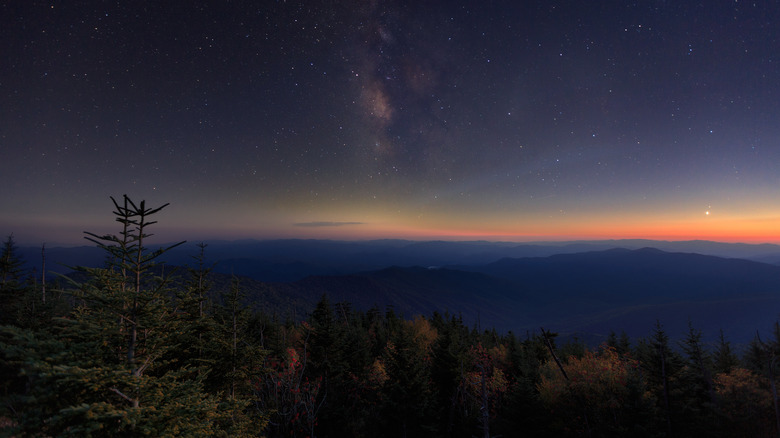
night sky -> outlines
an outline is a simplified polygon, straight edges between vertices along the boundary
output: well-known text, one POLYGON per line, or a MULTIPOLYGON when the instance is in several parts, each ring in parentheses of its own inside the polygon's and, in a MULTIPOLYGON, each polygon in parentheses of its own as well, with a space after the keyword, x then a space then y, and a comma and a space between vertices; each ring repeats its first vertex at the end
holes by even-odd
POLYGON ((109 196, 146 200, 150 206, 172 203, 157 218, 157 240, 304 238, 359 239, 390 238, 524 241, 617 238, 780 242, 780 6, 777 1, 305 1, 124 1, 3 1, 0 7, 0 232, 23 244, 85 243, 82 232, 117 232, 109 196))

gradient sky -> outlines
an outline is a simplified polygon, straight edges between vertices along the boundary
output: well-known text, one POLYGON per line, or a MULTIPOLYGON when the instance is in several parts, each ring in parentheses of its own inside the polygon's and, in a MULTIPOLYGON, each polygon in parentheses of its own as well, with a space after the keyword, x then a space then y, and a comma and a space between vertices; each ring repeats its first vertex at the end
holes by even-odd
POLYGON ((84 243, 82 231, 117 232, 109 196, 146 200, 150 206, 172 203, 157 218, 156 232, 161 240, 308 237, 343 239, 376 238, 530 240, 622 238, 697 239, 780 242, 780 12, 777 2, 693 1, 250 1, 131 2, 26 0, 0 2, 0 234, 14 234, 17 244, 84 243))

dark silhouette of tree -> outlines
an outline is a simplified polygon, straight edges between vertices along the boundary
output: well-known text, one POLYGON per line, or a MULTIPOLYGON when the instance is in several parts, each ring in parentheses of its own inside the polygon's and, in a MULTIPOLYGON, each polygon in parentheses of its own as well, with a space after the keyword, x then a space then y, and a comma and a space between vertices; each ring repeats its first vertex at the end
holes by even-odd
POLYGON ((631 344, 629 336, 627 335, 625 331, 621 331, 619 338, 616 333, 613 329, 610 332, 606 341, 606 345, 614 349, 620 355, 625 355, 631 352, 631 344))
POLYGON ((740 365, 739 359, 732 349, 730 342, 726 340, 723 330, 721 329, 719 332, 718 344, 713 354, 713 370, 715 374, 723 373, 725 374, 731 372, 732 370, 740 365))
POLYGON ((706 434, 718 420, 716 413, 716 397, 712 378, 713 374, 713 367, 712 360, 709 354, 704 348, 701 341, 701 332, 693 327, 689 321, 689 331, 686 337, 680 344, 685 356, 684 363, 679 375, 678 395, 680 416, 685 419, 680 425, 680 433, 692 436, 706 434))
POLYGON ((650 338, 646 340, 641 340, 637 345, 637 355, 640 362, 640 366, 646 380, 648 389, 656 401, 653 417, 660 420, 656 426, 670 435, 673 433, 675 420, 672 396, 673 396, 673 389, 677 383, 677 376, 682 367, 682 358, 669 345, 669 338, 659 321, 657 321, 650 338))
POLYGON ((23 266, 24 262, 18 254, 18 249, 14 240, 13 235, 9 235, 3 244, 0 254, 0 324, 14 324, 18 322, 25 295, 24 274, 23 266))
POLYGON ((432 389, 430 379, 430 346, 427 331, 432 328, 423 324, 416 326, 412 323, 396 319, 390 321, 390 337, 383 359, 387 374, 387 378, 383 390, 387 397, 382 410, 382 419, 387 435, 405 437, 430 435, 435 429, 432 389))
POLYGON ((465 388, 461 383, 465 378, 469 364, 469 333, 467 327, 463 326, 462 318, 446 314, 434 313, 431 322, 438 334, 432 350, 432 379, 438 410, 437 414, 439 429, 446 436, 470 436, 471 424, 476 422, 476 414, 469 409, 465 388), (469 412, 468 415, 456 415, 461 412, 469 412))

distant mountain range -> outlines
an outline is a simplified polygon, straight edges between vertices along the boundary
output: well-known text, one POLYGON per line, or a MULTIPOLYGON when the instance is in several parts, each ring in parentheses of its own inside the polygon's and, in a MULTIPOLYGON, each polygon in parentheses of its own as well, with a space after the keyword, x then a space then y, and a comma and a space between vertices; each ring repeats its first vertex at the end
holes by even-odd
MULTIPOLYGON (((359 310, 391 308, 407 317, 417 314, 430 315, 433 311, 461 314, 468 324, 523 334, 543 327, 567 335, 577 335, 590 342, 601 342, 611 330, 624 331, 634 338, 648 335, 658 319, 673 337, 683 337, 690 322, 711 341, 721 328, 733 342, 747 343, 759 330, 766 335, 780 314, 780 266, 764 262, 778 259, 779 245, 728 244, 702 241, 676 242, 633 240, 526 244, 479 242, 416 242, 393 240, 354 242, 306 240, 268 241, 210 242, 206 250, 206 259, 215 261, 215 280, 225 288, 231 274, 243 277, 242 284, 256 307, 285 316, 304 317, 324 293, 334 302, 348 302, 359 310)), ((67 272, 65 265, 99 266, 105 260, 102 252, 92 247, 46 248, 47 270, 67 272)), ((191 265, 198 248, 186 244, 165 255, 167 264, 191 265)), ((42 249, 26 247, 19 250, 27 262, 40 260, 42 249)))
MULTIPOLYGON (((337 275, 376 270, 392 266, 470 266, 487 264, 506 258, 539 257, 605 250, 617 248, 634 249, 650 247, 669 252, 693 253, 730 258, 736 258, 780 264, 780 245, 728 243, 704 241, 607 240, 599 241, 547 242, 523 243, 475 241, 466 242, 387 240, 353 241, 311 240, 288 239, 262 241, 252 240, 207 242, 206 259, 215 265, 216 272, 246 276, 263 281, 294 281, 313 275, 337 275)), ((47 270, 67 270, 66 266, 84 265, 95 266, 104 261, 105 255, 94 246, 76 247, 46 247, 47 270)), ((193 256, 197 254, 196 242, 190 242, 167 253, 163 260, 174 265, 188 265, 193 263, 193 256)), ((41 248, 27 246, 18 248, 29 268, 41 268, 41 248)), ((150 245, 154 249, 167 245, 150 245)))

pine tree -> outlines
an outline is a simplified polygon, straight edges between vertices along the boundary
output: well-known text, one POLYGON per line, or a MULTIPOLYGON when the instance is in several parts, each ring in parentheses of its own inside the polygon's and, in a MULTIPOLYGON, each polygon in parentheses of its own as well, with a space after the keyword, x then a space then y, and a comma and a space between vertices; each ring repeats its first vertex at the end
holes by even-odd
POLYGON ((338 321, 335 316, 334 309, 327 296, 323 295, 313 311, 309 320, 309 324, 305 326, 302 350, 308 353, 305 377, 312 381, 321 378, 321 385, 318 396, 318 406, 321 402, 321 409, 318 413, 322 431, 324 435, 336 433, 342 426, 344 411, 345 383, 348 371, 348 365, 345 359, 346 343, 346 333, 344 320, 338 321))
POLYGON ((678 354, 669 347, 669 338, 659 321, 657 321, 650 339, 640 341, 637 346, 638 356, 649 390, 656 400, 657 419, 658 427, 669 434, 673 432, 675 410, 673 404, 677 401, 673 399, 673 391, 679 371, 682 367, 682 360, 678 354))
POLYGON ((228 290, 222 295, 222 303, 216 307, 214 316, 219 334, 209 345, 212 347, 208 353, 213 367, 208 379, 209 387, 222 392, 220 408, 225 417, 221 422, 222 427, 231 436, 252 436, 266 427, 268 419, 267 413, 257 410, 251 401, 255 398, 255 385, 264 373, 265 352, 259 342, 251 337, 249 332, 250 310, 244 303, 245 295, 238 278, 233 276, 228 290))
POLYGON ((170 356, 174 332, 183 329, 175 317, 170 301, 171 291, 169 279, 153 275, 155 260, 168 249, 147 250, 148 227, 155 224, 148 219, 166 206, 150 209, 142 202, 136 205, 125 195, 122 204, 113 199, 116 219, 122 227, 119 235, 98 235, 86 232, 88 238, 109 254, 109 265, 103 268, 79 268, 87 278, 74 295, 78 304, 66 318, 59 319, 52 331, 29 334, 11 331, 3 333, 3 339, 28 380, 29 390, 19 405, 15 433, 22 435, 78 436, 213 436, 217 431, 213 425, 217 415, 216 400, 203 392, 202 377, 191 369, 173 365, 176 358, 170 356))
POLYGON ((198 246, 198 254, 194 257, 197 266, 188 268, 188 276, 182 288, 176 292, 176 308, 177 314, 181 321, 188 326, 188 330, 181 332, 182 337, 178 340, 177 344, 182 350, 177 355, 180 361, 185 359, 191 366, 201 366, 209 363, 205 351, 212 342, 215 335, 216 327, 214 319, 207 313, 210 307, 209 293, 213 285, 209 278, 213 267, 207 267, 205 255, 206 244, 200 242, 198 246))
POLYGON ((725 338, 722 328, 719 333, 719 337, 718 344, 713 356, 713 371, 717 374, 724 373, 728 373, 740 365, 738 357, 731 348, 731 344, 725 338))
POLYGON ((712 360, 707 351, 703 348, 701 340, 701 332, 693 327, 689 321, 689 332, 687 336, 681 343, 681 347, 685 355, 685 361, 679 376, 679 415, 686 420, 681 423, 681 432, 690 435, 701 435, 706 433, 717 419, 714 411, 716 400, 712 377, 712 360))
POLYGON ((321 375, 324 379, 324 389, 327 393, 333 381, 338 381, 345 371, 346 365, 342 357, 344 336, 343 325, 338 324, 334 316, 334 311, 327 296, 323 296, 316 306, 310 318, 312 330, 309 345, 311 372, 316 375, 321 375))
POLYGON ((177 287, 175 294, 175 305, 173 315, 178 329, 171 333, 172 340, 171 347, 166 356, 176 359, 170 363, 172 367, 188 367, 205 378, 204 385, 207 392, 215 394, 225 388, 210 385, 210 376, 215 363, 215 357, 221 357, 224 350, 216 343, 221 334, 218 324, 211 313, 211 302, 209 295, 212 285, 209 276, 212 268, 205 265, 205 251, 206 245, 201 243, 198 247, 198 253, 194 257, 197 266, 188 268, 188 274, 185 279, 182 286, 177 287))
POLYGON ((542 436, 547 431, 554 420, 539 398, 540 370, 544 363, 551 360, 550 353, 541 336, 528 333, 524 339, 519 339, 511 332, 507 342, 510 361, 509 375, 510 381, 514 382, 507 397, 507 402, 502 408, 502 421, 498 421, 497 431, 505 436, 510 436, 514 431, 523 430, 529 436, 542 436))
POLYGON ((622 330, 619 338, 616 333, 613 329, 609 334, 605 342, 608 347, 614 348, 616 352, 620 355, 624 355, 630 353, 631 349, 631 344, 630 339, 626 332, 622 330))
POLYGON ((9 235, 3 244, 0 254, 0 324, 14 324, 18 325, 21 308, 23 304, 25 292, 24 277, 24 262, 18 254, 18 249, 14 240, 13 235, 9 235))
POLYGON ((471 424, 476 422, 476 413, 467 410, 471 406, 467 402, 465 388, 461 383, 465 377, 469 360, 469 347, 467 343, 468 330, 463 324, 461 319, 448 314, 442 315, 434 313, 431 323, 438 333, 438 337, 433 345, 431 371, 439 425, 439 429, 447 436, 454 436, 456 431, 469 432, 471 424), (469 411, 469 415, 463 414, 469 411))
POLYGON ((390 436, 423 436, 433 434, 435 414, 433 410, 433 397, 430 379, 430 354, 412 324, 399 320, 391 327, 390 338, 383 360, 388 377, 384 386, 384 392, 387 397, 382 413, 386 433, 390 436))

